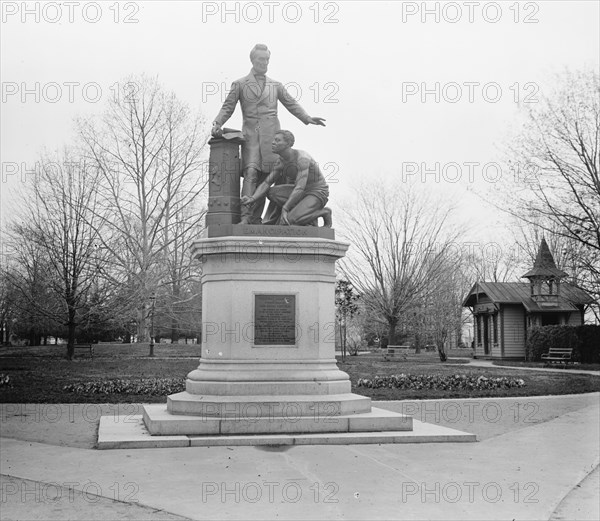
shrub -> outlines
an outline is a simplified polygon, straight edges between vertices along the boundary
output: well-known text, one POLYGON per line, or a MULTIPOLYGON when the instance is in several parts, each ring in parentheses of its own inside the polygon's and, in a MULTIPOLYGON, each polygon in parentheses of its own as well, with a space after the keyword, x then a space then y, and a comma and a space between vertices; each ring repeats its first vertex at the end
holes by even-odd
POLYGON ((351 340, 348 340, 347 345, 348 351, 351 356, 356 356, 361 348, 361 344, 360 341, 353 340, 349 339, 351 340))
POLYGON ((572 361, 578 361, 579 348, 579 343, 574 326, 568 326, 552 325, 532 328, 528 337, 526 345, 526 361, 540 361, 542 353, 547 353, 550 348, 569 348, 573 349, 572 361))
POLYGON ((550 348, 569 348, 573 349, 572 360, 584 363, 596 363, 600 362, 600 326, 590 325, 572 326, 556 325, 531 328, 526 345, 526 361, 540 361, 542 353, 547 353, 550 348))
POLYGON ((375 376, 372 380, 360 378, 357 383, 357 387, 379 388, 418 389, 449 390, 447 391, 460 390, 472 390, 505 389, 516 387, 523 387, 526 383, 521 379, 502 377, 491 377, 455 374, 456 375, 423 375, 399 374, 401 375, 379 376, 375 376))
POLYGON ((579 347, 580 351, 580 361, 583 363, 600 363, 600 325, 581 325, 576 327, 576 333, 579 339, 580 343, 579 347))
POLYGON ((63 391, 85 394, 137 394, 158 396, 185 391, 185 378, 143 378, 138 380, 116 379, 110 380, 85 382, 73 384, 69 384, 63 387, 63 391))

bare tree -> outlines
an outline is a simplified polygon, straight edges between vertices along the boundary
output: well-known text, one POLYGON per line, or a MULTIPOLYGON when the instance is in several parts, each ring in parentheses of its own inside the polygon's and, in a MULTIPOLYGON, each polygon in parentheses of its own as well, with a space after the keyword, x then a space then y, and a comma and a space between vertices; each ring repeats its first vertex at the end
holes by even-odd
POLYGON ((7 245, 15 245, 6 261, 0 270, 0 298, 3 341, 10 342, 12 337, 27 338, 31 345, 37 345, 52 332, 56 332, 60 328, 55 319, 60 318, 59 307, 51 292, 50 283, 52 275, 44 250, 30 240, 31 231, 22 226, 17 229, 14 223, 10 223, 9 228, 5 234, 7 245))
POLYGON ((55 321, 67 328, 67 357, 72 360, 77 327, 87 304, 87 297, 98 267, 102 262, 97 247, 101 230, 96 214, 98 191, 98 172, 67 150, 60 156, 42 158, 29 191, 22 197, 20 214, 11 227, 10 238, 15 264, 18 268, 11 282, 17 287, 25 305, 39 314, 55 321))
POLYGON ((433 295, 439 282, 446 276, 444 260, 451 249, 456 246, 459 233, 453 230, 448 220, 453 208, 441 200, 436 200, 408 185, 391 187, 375 184, 358 191, 356 204, 346 209, 342 214, 343 237, 352 244, 347 256, 341 263, 340 269, 344 276, 356 288, 369 314, 387 325, 389 343, 394 344, 396 340, 396 329, 403 314, 407 312, 416 301, 433 295))
POLYGON ((478 247, 471 248, 467 246, 461 254, 461 259, 466 270, 465 274, 470 279, 472 283, 477 280, 481 281, 496 282, 504 282, 513 281, 519 277, 519 264, 521 252, 518 245, 513 244, 509 246, 495 242, 491 242, 478 247))
POLYGON ((429 334, 438 351, 441 361, 446 361, 447 357, 445 347, 453 342, 456 347, 461 339, 463 326, 469 321, 469 314, 466 309, 462 307, 462 302, 473 282, 469 265, 466 260, 467 254, 465 253, 461 256, 446 256, 444 271, 447 275, 438 282, 435 291, 424 303, 425 320, 424 321, 425 329, 429 334))
POLYGON ((15 297, 10 278, 8 275, 8 269, 4 262, 0 266, 0 345, 3 345, 9 342, 12 326, 12 322, 15 312, 15 297))
POLYGON ((200 294, 200 265, 191 258, 190 244, 192 239, 199 236, 200 230, 200 223, 195 227, 188 227, 188 223, 196 217, 181 215, 175 219, 175 241, 165 240, 167 253, 165 257, 167 265, 168 278, 165 282, 165 305, 162 311, 164 318, 170 322, 170 336, 172 342, 177 342, 181 331, 198 329, 201 317, 197 307, 200 294))
POLYGON ((203 122, 200 117, 191 118, 188 107, 177 100, 174 94, 164 92, 156 80, 143 77, 128 79, 129 93, 125 97, 111 100, 103 119, 93 118, 79 122, 79 131, 88 157, 97 167, 102 177, 101 187, 102 205, 96 216, 102 218, 102 225, 109 231, 102 235, 102 248, 109 253, 113 263, 109 275, 126 286, 129 292, 123 302, 136 308, 139 339, 147 339, 151 297, 168 285, 173 295, 178 296, 183 257, 176 259, 172 256, 181 253, 191 234, 197 233, 204 215, 201 199, 206 180, 201 176, 202 154, 209 134, 203 130, 203 122))
POLYGON ((509 157, 508 165, 514 173, 514 183, 505 184, 505 198, 497 205, 519 219, 543 230, 550 236, 562 236, 570 245, 579 244, 576 255, 570 262, 582 271, 580 280, 585 281, 585 289, 598 296, 600 279, 600 77, 596 71, 579 72, 566 72, 558 78, 556 90, 530 109, 527 123, 508 150, 509 157))

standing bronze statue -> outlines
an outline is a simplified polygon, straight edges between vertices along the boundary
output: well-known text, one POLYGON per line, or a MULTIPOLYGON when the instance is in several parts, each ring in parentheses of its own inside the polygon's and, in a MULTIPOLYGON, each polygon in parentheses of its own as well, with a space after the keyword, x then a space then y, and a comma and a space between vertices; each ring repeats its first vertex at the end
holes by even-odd
POLYGON ((323 218, 323 227, 332 227, 331 210, 325 206, 329 196, 329 188, 315 160, 305 151, 293 149, 295 139, 292 133, 286 130, 280 130, 275 133, 272 144, 272 151, 279 156, 274 168, 252 196, 242 196, 241 203, 245 208, 259 202, 267 196, 270 201, 269 210, 264 224, 296 225, 301 226, 317 226, 319 217, 323 218))
MULTIPOLYGON (((242 196, 248 197, 253 195, 258 184, 264 180, 278 159, 270 148, 275 134, 280 128, 280 123, 277 117, 278 100, 284 105, 286 109, 304 123, 325 126, 324 119, 319 117, 311 117, 289 94, 281 83, 266 76, 270 57, 270 52, 265 44, 256 44, 250 54, 252 69, 248 75, 235 81, 219 113, 213 122, 212 135, 219 138, 222 133, 221 127, 232 115, 239 100, 243 117, 242 131, 245 142, 242 146, 242 169, 243 177, 242 196)), ((242 206, 241 224, 260 224, 264 205, 264 197, 253 206, 242 206)))

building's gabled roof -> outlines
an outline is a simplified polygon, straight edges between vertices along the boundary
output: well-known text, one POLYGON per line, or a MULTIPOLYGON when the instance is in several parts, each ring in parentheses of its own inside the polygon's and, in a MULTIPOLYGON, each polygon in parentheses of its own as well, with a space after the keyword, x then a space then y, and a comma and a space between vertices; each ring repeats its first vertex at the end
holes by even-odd
POLYGON ((474 306, 480 297, 484 295, 490 298, 493 303, 514 304, 521 304, 530 312, 538 312, 575 311, 577 305, 583 305, 592 303, 593 299, 584 291, 569 283, 562 283, 560 287, 559 306, 551 308, 541 308, 531 297, 529 283, 511 282, 477 282, 472 288, 463 303, 463 306, 468 307, 474 306))
POLYGON ((522 278, 540 277, 553 278, 562 278, 568 276, 567 273, 557 268, 554 259, 545 239, 543 237, 532 269, 522 276, 522 278))

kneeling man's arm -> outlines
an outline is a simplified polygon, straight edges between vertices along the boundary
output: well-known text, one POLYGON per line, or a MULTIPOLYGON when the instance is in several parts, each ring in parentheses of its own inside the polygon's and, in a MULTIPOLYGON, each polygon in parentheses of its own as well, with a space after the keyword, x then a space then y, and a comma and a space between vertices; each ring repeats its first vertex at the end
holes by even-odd
POLYGON ((274 183, 277 176, 281 174, 282 170, 281 166, 276 166, 267 177, 256 190, 252 196, 243 196, 240 201, 244 205, 249 205, 255 203, 259 199, 265 196, 273 183, 274 183))

